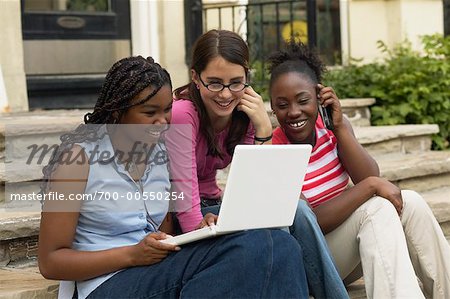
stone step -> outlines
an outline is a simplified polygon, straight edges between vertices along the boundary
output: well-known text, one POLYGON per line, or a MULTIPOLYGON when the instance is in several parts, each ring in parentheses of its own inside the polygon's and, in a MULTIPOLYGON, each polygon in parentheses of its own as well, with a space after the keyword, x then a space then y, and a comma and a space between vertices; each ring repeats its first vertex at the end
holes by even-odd
POLYGON ((36 143, 42 144, 43 143, 59 143, 59 137, 61 133, 75 128, 77 124, 81 123, 86 110, 52 110, 48 111, 39 111, 8 114, 3 114, 0 123, 0 160, 5 158, 5 140, 11 145, 11 150, 8 150, 8 155, 16 156, 23 153, 20 151, 16 153, 15 148, 24 148, 23 145, 28 145, 36 143))
POLYGON ((431 150, 431 135, 439 132, 439 128, 438 125, 432 124, 426 124, 422 125, 404 125, 382 126, 358 127, 354 127, 354 132, 360 144, 372 155, 379 155, 387 153, 411 153, 422 152, 431 150))
POLYGON ((445 236, 450 240, 450 187, 444 187, 422 192, 420 193, 426 201, 440 225, 442 229, 445 236))
POLYGON ((39 272, 37 266, 31 266, 33 267, 19 268, 12 268, 8 267, 0 268, 0 299, 26 299, 30 298, 47 299, 56 299, 57 297, 59 283, 58 281, 46 280, 39 272))
POLYGON ((3 210, 0 210, 0 266, 4 266, 17 263, 24 261, 32 261, 37 259, 37 245, 40 221, 40 212, 11 212, 3 210))
POLYGON ((364 280, 365 279, 361 278, 347 286, 347 291, 350 298, 351 299, 365 299, 367 298, 365 288, 364 280))
POLYGON ((450 151, 431 151, 427 152, 423 152, 407 154, 399 154, 374 156, 379 165, 381 175, 391 181, 402 189, 411 189, 420 192, 448 186, 450 186, 450 151))
POLYGON ((353 126, 371 126, 370 120, 371 116, 369 107, 375 103, 375 98, 360 98, 358 99, 342 99, 340 100, 342 112, 347 116, 353 126))

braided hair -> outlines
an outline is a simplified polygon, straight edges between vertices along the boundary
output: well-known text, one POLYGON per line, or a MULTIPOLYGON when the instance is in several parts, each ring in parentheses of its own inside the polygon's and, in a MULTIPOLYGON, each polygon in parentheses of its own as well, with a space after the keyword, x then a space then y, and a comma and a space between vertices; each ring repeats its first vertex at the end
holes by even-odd
POLYGON ((268 59, 269 65, 269 71, 271 75, 269 88, 269 90, 280 75, 291 72, 295 72, 305 76, 310 79, 313 84, 317 84, 321 82, 326 69, 325 65, 321 60, 317 52, 310 49, 304 44, 293 39, 292 39, 284 44, 284 49, 271 54, 268 59))
MULTIPOLYGON (((205 69, 210 61, 217 57, 221 57, 231 63, 240 65, 244 68, 247 78, 249 67, 249 52, 248 47, 244 40, 236 33, 226 30, 219 30, 213 29, 200 36, 195 43, 193 48, 192 55, 191 69, 199 74, 205 69)), ((176 100, 183 99, 188 99, 193 103, 199 116, 200 124, 200 132, 205 136, 208 147, 208 155, 223 158, 220 146, 217 142, 215 133, 200 94, 193 81, 176 89, 174 93, 176 100)), ((232 113, 232 118, 225 145, 227 153, 232 155, 235 147, 244 138, 249 126, 250 120, 244 112, 235 109, 232 113)))
POLYGON ((71 132, 64 134, 60 137, 61 144, 54 150, 47 166, 43 168, 44 179, 41 188, 41 192, 47 193, 49 186, 49 180, 52 174, 57 167, 58 163, 62 156, 70 151, 75 143, 81 143, 85 141, 94 141, 104 137, 97 134, 100 127, 105 124, 113 124, 118 123, 121 117, 129 108, 142 104, 152 97, 164 86, 169 85, 172 89, 172 85, 169 73, 150 57, 146 59, 141 56, 122 58, 114 64, 108 72, 93 111, 84 115, 84 124, 79 125, 76 129, 71 132), (131 100, 142 91, 151 85, 154 89, 147 97, 135 102, 131 100))

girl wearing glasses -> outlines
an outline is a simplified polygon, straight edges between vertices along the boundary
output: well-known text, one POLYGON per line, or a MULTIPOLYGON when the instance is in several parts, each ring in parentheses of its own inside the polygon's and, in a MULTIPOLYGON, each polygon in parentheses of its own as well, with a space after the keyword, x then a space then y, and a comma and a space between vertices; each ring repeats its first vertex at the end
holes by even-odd
POLYGON ((229 165, 236 144, 271 143, 272 127, 262 99, 247 83, 249 64, 249 55, 247 46, 240 36, 232 32, 223 30, 211 30, 200 37, 194 46, 191 67, 192 82, 175 90, 175 101, 173 107, 173 124, 187 124, 192 126, 193 168, 192 201, 192 212, 177 214, 181 229, 185 232, 204 226, 200 207, 217 206, 220 202, 221 190, 218 186, 215 178, 217 169, 223 169, 229 165))
MULTIPOLYGON (((185 194, 184 203, 188 202, 186 207, 178 208, 177 218, 183 232, 191 231, 208 225, 201 214, 208 212, 218 213, 222 191, 217 184, 216 171, 230 165, 235 146, 239 144, 271 144, 272 134, 272 126, 262 99, 247 83, 249 67, 249 51, 245 42, 238 34, 224 30, 211 30, 202 35, 194 45, 191 63, 191 82, 175 90, 175 98, 172 114, 172 124, 183 124, 190 125, 192 129, 192 137, 187 134, 180 134, 167 143, 168 148, 174 148, 173 152, 182 153, 189 157, 184 164, 179 159, 171 157, 172 170, 189 169, 191 176, 188 180, 175 180, 178 189, 185 194)), ((303 215, 297 219, 303 219, 301 226, 316 237, 301 244, 303 250, 305 269, 307 274, 310 291, 316 298, 347 298, 348 296, 327 249, 325 241, 312 211, 300 202, 298 212, 303 215)))

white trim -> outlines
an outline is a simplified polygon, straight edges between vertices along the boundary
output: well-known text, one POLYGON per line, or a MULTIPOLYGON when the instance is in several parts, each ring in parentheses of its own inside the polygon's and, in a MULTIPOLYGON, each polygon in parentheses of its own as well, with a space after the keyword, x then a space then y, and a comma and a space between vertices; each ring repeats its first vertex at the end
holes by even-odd
POLYGON ((132 47, 132 55, 152 56, 154 60, 159 62, 160 58, 160 48, 158 34, 159 28, 158 5, 158 1, 150 0, 130 0, 131 25, 132 47))
POLYGON ((7 112, 9 111, 9 107, 5 84, 4 85, 4 80, 1 66, 0 64, 0 113, 3 112, 7 112))
POLYGON ((350 37, 350 25, 349 0, 340 0, 339 6, 340 8, 340 23, 341 31, 340 29, 341 35, 341 52, 342 64, 345 66, 349 64, 351 56, 350 37))

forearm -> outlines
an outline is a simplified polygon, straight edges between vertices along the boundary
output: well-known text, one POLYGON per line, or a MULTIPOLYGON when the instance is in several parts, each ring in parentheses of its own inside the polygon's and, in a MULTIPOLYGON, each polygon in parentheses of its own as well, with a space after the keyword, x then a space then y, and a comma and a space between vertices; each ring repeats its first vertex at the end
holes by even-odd
POLYGON ((203 215, 202 214, 199 206, 195 206, 197 207, 193 207, 191 211, 177 213, 177 216, 182 232, 188 232, 196 229, 196 228, 202 220, 203 219, 203 215))
POLYGON ((353 133, 350 123, 347 121, 340 127, 335 129, 334 133, 337 139, 339 157, 342 164, 349 174, 354 184, 358 183, 370 176, 380 176, 379 168, 376 162, 369 154, 359 143, 353 133))
POLYGON ((126 246, 107 250, 97 251, 79 251, 68 248, 63 248, 44 254, 39 254, 39 269, 45 278, 57 280, 85 280, 133 266, 133 261, 130 252, 134 246, 126 246))
POLYGON ((198 182, 196 178, 197 176, 196 174, 192 174, 193 180, 184 181, 172 182, 172 188, 179 194, 184 194, 184 197, 181 199, 177 199, 175 203, 175 209, 176 215, 180 225, 182 232, 188 232, 194 230, 202 220, 203 216, 201 212, 201 208, 198 182))
POLYGON ((354 186, 348 189, 338 196, 328 201, 313 209, 317 217, 318 222, 324 234, 327 234, 335 229, 351 216, 353 212, 376 193, 375 177, 369 177, 354 186))

